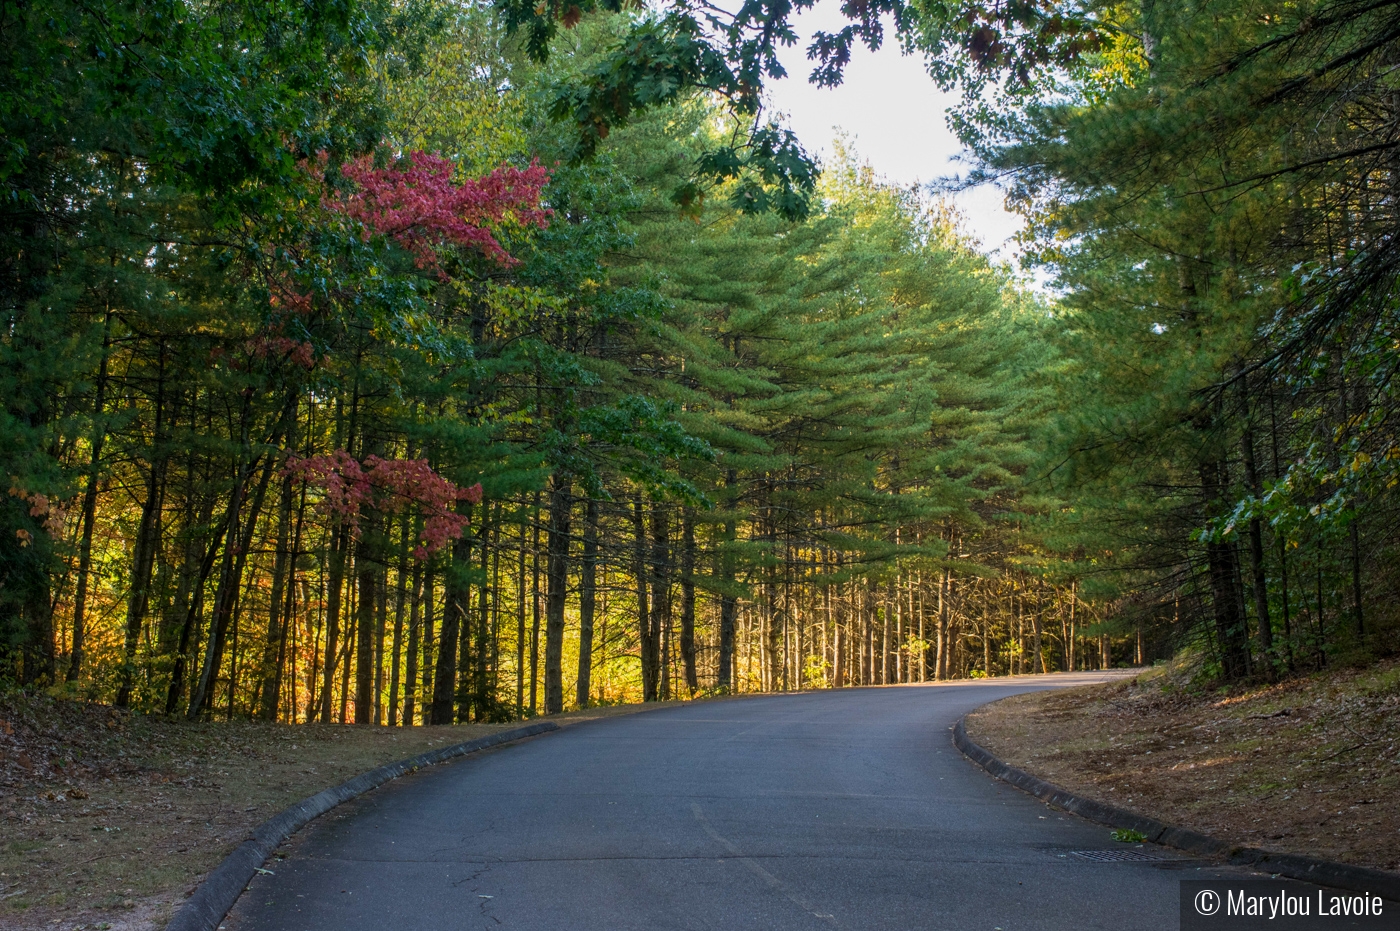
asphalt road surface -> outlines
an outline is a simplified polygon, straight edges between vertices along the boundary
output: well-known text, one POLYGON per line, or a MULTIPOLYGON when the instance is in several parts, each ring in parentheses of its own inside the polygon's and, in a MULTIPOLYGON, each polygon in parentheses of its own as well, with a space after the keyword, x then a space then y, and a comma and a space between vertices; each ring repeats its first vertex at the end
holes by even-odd
POLYGON ((668 929, 948 929, 952 931, 1071 931, 1178 928, 1178 880, 1249 875, 1200 861, 1095 862, 1075 852, 1138 849, 1111 840, 1108 829, 1053 809, 987 775, 952 747, 950 729, 962 713, 1015 692, 1089 681, 1089 675, 1056 675, 968 684, 850 689, 691 704, 590 722, 403 778, 336 810, 308 827, 250 887, 224 925, 231 931, 444 931, 503 928, 554 931, 664 931, 668 929))

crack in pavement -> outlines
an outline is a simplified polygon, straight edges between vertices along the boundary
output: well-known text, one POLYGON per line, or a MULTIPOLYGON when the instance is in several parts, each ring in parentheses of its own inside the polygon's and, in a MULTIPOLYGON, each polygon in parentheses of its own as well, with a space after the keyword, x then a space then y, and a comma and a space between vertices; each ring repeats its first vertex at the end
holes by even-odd
POLYGON ((755 860, 747 856, 734 844, 715 830, 706 818, 698 803, 692 803, 692 811, 697 821, 705 832, 715 841, 730 851, 734 858, 740 861, 765 882, 772 890, 781 894, 797 906, 818 919, 829 923, 834 927, 840 927, 834 915, 817 910, 809 901, 792 890, 755 860))

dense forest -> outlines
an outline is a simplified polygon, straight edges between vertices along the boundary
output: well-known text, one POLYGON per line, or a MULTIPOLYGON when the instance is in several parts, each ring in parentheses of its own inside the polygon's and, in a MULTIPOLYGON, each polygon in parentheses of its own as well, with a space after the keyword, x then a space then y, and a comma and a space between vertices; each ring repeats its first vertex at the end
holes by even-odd
POLYGON ((813 81, 836 84, 856 42, 879 48, 886 28, 964 103, 948 115, 977 166, 962 183, 998 182, 1027 221, 1023 261, 1052 285, 988 259, 938 193, 890 185, 845 145, 823 166, 763 110, 763 83, 784 77, 773 50, 793 40, 791 3, 648 6, 431 0, 4 1, 0 21, 0 315, 0 658, 5 682, 165 714, 394 725, 504 720, 601 703, 1101 668, 1184 656, 1209 680, 1271 679, 1396 649, 1397 362, 1396 115, 1391 64, 1400 43, 1400 2, 1006 3, 847 4, 848 28, 812 40, 813 81))

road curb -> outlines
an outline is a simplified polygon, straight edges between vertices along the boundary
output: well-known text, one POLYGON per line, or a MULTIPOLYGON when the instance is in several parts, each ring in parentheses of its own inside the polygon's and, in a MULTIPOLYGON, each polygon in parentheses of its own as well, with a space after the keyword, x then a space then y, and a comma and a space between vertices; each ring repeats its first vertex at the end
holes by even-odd
POLYGON ((993 776, 1053 806, 1107 826, 1134 830, 1144 835, 1148 841, 1202 856, 1222 859, 1233 864, 1253 867, 1261 871, 1331 887, 1380 895, 1388 900, 1400 902, 1400 874, 1350 865, 1308 856, 1274 852, 1231 844, 1186 828, 1159 821, 1134 812, 1078 795, 1007 764, 976 743, 967 735, 964 716, 953 728, 953 742, 958 750, 993 776))
POLYGON ((493 734, 384 765, 295 803, 255 828, 249 837, 213 870, 182 905, 166 927, 166 931, 215 931, 254 876, 279 845, 312 820, 336 807, 394 779, 422 768, 492 747, 559 729, 558 723, 546 721, 493 734))

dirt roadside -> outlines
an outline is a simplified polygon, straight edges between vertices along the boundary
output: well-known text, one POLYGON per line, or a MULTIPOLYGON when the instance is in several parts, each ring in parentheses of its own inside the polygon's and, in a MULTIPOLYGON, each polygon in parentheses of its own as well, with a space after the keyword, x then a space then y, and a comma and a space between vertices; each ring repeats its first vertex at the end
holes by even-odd
MULTIPOLYGON (((0 697, 0 924, 7 931, 146 931, 163 928, 176 907, 214 866, 246 837, 250 829, 293 802, 380 765, 518 725, 469 725, 402 728, 271 724, 247 721, 196 723, 124 713, 110 707, 12 696, 0 697)), ((641 710, 643 705, 593 708, 548 718, 563 725, 641 710)))
POLYGON ((1009 764, 1076 793, 1245 846, 1313 856, 1392 871, 1400 870, 1400 662, 1393 661, 1361 670, 1335 670, 1274 685, 1219 691, 1194 691, 1184 686, 1185 676, 1163 667, 1133 679, 1102 686, 1024 694, 996 702, 969 715, 966 729, 973 740, 1009 764))

